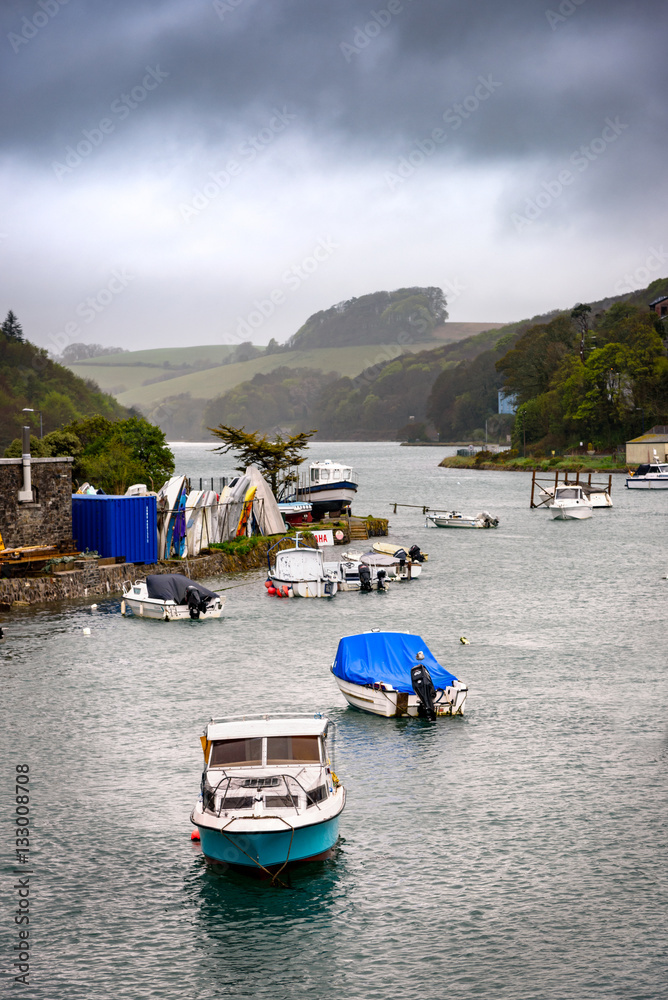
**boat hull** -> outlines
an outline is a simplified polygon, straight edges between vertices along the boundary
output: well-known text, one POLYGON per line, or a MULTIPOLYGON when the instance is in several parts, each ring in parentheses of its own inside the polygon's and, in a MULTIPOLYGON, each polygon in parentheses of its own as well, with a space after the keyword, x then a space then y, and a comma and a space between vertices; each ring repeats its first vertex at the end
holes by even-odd
POLYGON ((326 854, 333 848, 339 837, 339 814, 321 822, 293 828, 286 827, 279 831, 234 833, 234 820, 230 828, 220 831, 204 826, 198 826, 202 851, 209 860, 245 868, 272 868, 293 862, 313 860, 326 854))
POLYGON ((626 479, 626 487, 629 489, 668 489, 668 478, 642 479, 636 479, 631 477, 626 479))
MULTIPOLYGON (((419 702, 417 695, 399 692, 380 684, 361 686, 335 676, 336 682, 349 705, 362 711, 387 718, 396 717, 418 717, 419 702)), ((452 691, 451 696, 454 703, 443 702, 436 705, 437 717, 462 715, 468 689, 463 686, 456 691, 452 691)))
POLYGON ((559 520, 568 520, 572 519, 579 520, 590 518, 592 515, 592 510, 591 506, 564 507, 552 506, 548 508, 552 518, 559 520))
POLYGON ((312 516, 316 520, 327 512, 338 513, 351 505, 357 491, 357 485, 347 481, 323 485, 317 485, 296 489, 295 500, 311 503, 312 507, 312 516))
POLYGON ((496 527, 496 525, 484 522, 476 518, 458 517, 460 518, 452 518, 433 516, 428 516, 428 520, 432 522, 437 528, 485 528, 496 527))
POLYGON ((281 578, 277 576, 270 574, 270 578, 275 589, 281 589, 285 586, 293 597, 312 598, 333 597, 336 593, 338 589, 338 583, 334 580, 316 579, 295 581, 281 578))

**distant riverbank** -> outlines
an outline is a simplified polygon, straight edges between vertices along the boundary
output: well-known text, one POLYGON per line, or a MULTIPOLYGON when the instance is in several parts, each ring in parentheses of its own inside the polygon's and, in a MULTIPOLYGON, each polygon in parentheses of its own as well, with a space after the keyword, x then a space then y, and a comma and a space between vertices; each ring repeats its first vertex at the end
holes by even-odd
POLYGON ((634 467, 613 460, 612 456, 565 456, 557 458, 541 459, 533 457, 504 459, 491 457, 479 459, 480 453, 470 456, 449 456, 442 459, 438 466, 451 468, 514 471, 528 471, 582 473, 626 473, 634 467))

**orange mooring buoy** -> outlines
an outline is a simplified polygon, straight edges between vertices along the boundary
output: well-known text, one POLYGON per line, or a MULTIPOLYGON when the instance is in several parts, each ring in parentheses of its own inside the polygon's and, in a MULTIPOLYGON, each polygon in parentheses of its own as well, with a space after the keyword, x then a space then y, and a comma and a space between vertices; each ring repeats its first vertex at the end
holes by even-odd
POLYGON ((191 841, 200 841, 200 835, 199 830, 196 829, 191 832, 191 841))

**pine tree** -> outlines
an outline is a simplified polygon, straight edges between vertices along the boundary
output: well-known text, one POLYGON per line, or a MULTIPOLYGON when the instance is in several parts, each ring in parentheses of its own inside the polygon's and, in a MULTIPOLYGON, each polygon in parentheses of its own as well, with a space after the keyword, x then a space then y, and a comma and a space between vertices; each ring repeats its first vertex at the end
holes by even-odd
POLYGON ((24 342, 22 327, 13 311, 9 310, 1 328, 3 333, 7 340, 17 342, 24 342))

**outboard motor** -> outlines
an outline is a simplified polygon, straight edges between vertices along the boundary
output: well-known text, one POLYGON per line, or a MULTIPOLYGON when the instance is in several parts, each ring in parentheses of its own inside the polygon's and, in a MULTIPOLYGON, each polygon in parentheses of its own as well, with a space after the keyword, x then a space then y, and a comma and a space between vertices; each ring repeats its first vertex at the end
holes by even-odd
POLYGON ((200 597, 199 593, 195 587, 190 586, 186 590, 187 603, 191 620, 192 619, 199 619, 202 606, 205 602, 200 601, 200 597))
POLYGON ((378 591, 386 591, 387 588, 385 582, 386 575, 386 571, 381 568, 378 572, 377 577, 378 591))
POLYGON ((420 549, 418 545, 414 544, 409 550, 408 554, 411 560, 417 562, 423 563, 425 558, 420 549))
MULTIPOLYGON (((423 663, 419 662, 411 669, 411 680, 413 688, 418 699, 418 713, 419 717, 426 718, 432 721, 436 721, 436 712, 434 706, 434 701, 436 693, 429 671, 423 663)), ((419 652, 416 658, 420 660, 424 659, 424 654, 419 652)))
POLYGON ((360 591, 366 593, 371 592, 372 588, 371 581, 371 569, 365 564, 360 564, 359 571, 360 587, 360 591))

